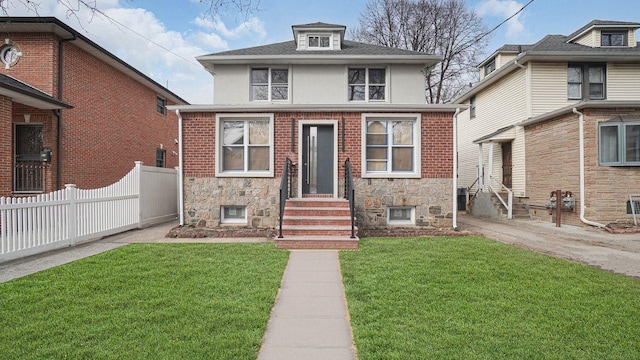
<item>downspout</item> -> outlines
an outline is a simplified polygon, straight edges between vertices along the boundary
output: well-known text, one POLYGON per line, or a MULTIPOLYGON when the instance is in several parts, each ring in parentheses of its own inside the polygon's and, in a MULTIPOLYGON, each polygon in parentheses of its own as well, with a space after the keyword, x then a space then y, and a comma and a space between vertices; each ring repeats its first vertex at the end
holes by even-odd
POLYGON ((175 110, 176 114, 178 118, 178 126, 179 150, 179 164, 178 183, 179 197, 178 201, 179 207, 179 225, 182 226, 184 225, 184 203, 183 174, 183 145, 182 122, 183 120, 180 113, 178 109, 175 110))
MULTIPOLYGON (((57 137, 56 154, 57 158, 56 165, 56 189, 60 190, 62 186, 61 182, 62 160, 61 152, 62 146, 62 127, 63 113, 61 108, 53 111, 57 117, 57 137)), ((77 36, 73 33, 73 37, 66 39, 60 39, 58 46, 58 72, 57 76, 58 80, 58 99, 63 102, 63 43, 76 40, 77 36)))
POLYGON ((606 227, 603 224, 592 221, 586 219, 584 215, 586 206, 585 205, 585 176, 584 153, 584 125, 583 123, 584 117, 583 113, 579 112, 574 106, 573 113, 579 115, 579 150, 580 162, 579 160, 580 168, 580 220, 586 224, 597 227, 602 228, 606 227))
POLYGON ((457 220, 457 214, 458 210, 457 205, 457 188, 458 184, 457 179, 458 175, 457 166, 458 168, 457 145, 457 119, 460 109, 457 107, 453 117, 453 181, 453 218, 452 227, 453 225, 453 230, 458 231, 457 220))

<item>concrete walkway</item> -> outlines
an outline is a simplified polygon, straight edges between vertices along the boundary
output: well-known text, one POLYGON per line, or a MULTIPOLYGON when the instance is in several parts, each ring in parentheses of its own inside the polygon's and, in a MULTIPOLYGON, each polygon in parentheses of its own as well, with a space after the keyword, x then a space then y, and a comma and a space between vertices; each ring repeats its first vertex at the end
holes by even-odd
POLYGON ((262 347, 257 360, 319 359, 348 360, 357 359, 348 315, 337 250, 293 250, 284 274, 282 284, 270 317, 262 347))

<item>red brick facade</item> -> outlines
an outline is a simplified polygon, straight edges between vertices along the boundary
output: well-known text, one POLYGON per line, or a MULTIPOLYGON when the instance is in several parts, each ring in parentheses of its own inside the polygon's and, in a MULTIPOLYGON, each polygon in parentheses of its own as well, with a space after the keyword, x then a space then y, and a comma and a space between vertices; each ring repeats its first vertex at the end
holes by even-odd
MULTIPOLYGON (((571 191, 576 199, 576 205, 573 212, 563 212, 563 223, 581 224, 579 217, 581 202, 579 191, 579 130, 578 115, 571 113, 537 124, 525 127, 526 141, 526 184, 530 204, 543 205, 549 203, 550 192, 554 190, 571 191)), ((626 204, 630 194, 640 193, 640 167, 622 167, 600 166, 598 162, 598 123, 620 116, 640 116, 640 109, 585 109, 580 111, 584 114, 585 174, 585 215, 586 219, 604 224, 615 222, 627 222, 631 219, 626 213, 626 204)), ((538 218, 549 219, 548 214, 545 210, 532 210, 531 214, 538 218)))
MULTIPOLYGON (((11 177, 14 148, 13 126, 26 123, 25 114, 30 114, 29 124, 43 124, 43 146, 53 150, 51 163, 46 164, 44 193, 73 182, 80 188, 96 188, 106 186, 118 180, 134 167, 134 161, 141 161, 153 167, 156 163, 156 149, 163 148, 166 152, 166 167, 178 167, 178 146, 174 141, 178 136, 176 115, 172 112, 162 115, 156 111, 156 91, 77 46, 72 42, 64 42, 62 57, 62 101, 74 108, 61 110, 61 123, 58 127, 59 118, 55 111, 37 109, 15 103, 11 106, 1 103, 3 110, 0 121, 3 153, 0 164, 0 196, 11 195, 11 177), (60 179, 57 173, 58 163, 61 169, 60 179), (58 139, 60 143, 60 153, 58 153, 58 139)), ((17 46, 23 54, 17 63, 9 69, 1 68, 0 73, 13 77, 58 99, 58 52, 59 40, 53 33, 9 33, 11 45, 17 46)))

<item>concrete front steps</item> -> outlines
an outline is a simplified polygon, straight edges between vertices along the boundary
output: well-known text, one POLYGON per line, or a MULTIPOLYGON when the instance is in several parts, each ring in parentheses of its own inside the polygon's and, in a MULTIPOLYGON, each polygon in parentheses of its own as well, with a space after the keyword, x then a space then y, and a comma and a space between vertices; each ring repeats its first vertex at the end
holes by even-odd
MULTIPOLYGON (((529 209, 524 199, 514 196, 513 200, 512 219, 530 219, 529 209)), ((507 219, 507 211, 497 198, 496 199, 494 194, 492 198, 494 205, 498 211, 501 217, 502 218, 507 219)), ((504 191, 497 192, 506 204, 508 200, 508 193, 504 191)))
POLYGON ((275 237, 276 247, 290 249, 358 249, 358 237, 351 238, 351 224, 349 203, 346 199, 323 198, 295 198, 286 201, 282 227, 283 238, 275 237))

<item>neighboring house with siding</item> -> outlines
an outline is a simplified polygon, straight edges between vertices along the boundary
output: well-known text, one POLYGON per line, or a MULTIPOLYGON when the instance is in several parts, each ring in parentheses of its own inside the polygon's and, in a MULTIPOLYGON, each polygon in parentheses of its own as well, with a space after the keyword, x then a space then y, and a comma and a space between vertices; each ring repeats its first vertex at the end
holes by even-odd
POLYGON ((0 28, 3 41, 0 47, 0 139, 0 196, 21 196, 47 192, 62 188, 67 184, 75 184, 81 188, 98 188, 114 183, 130 171, 136 161, 142 161, 147 165, 174 167, 178 165, 178 131, 176 114, 166 111, 166 105, 188 103, 181 98, 59 20, 51 17, 0 17, 0 28))
POLYGON ((488 205, 491 197, 489 187, 512 191, 515 207, 529 210, 529 216, 549 220, 550 192, 558 189, 568 191, 574 207, 563 212, 563 221, 601 226, 609 223, 630 221, 629 195, 640 193, 640 48, 635 38, 640 23, 595 20, 569 35, 549 35, 532 45, 504 45, 479 65, 481 80, 453 102, 460 104, 470 104, 470 109, 459 115, 459 162, 460 186, 471 187, 471 193, 481 190, 470 205, 472 213, 500 217, 494 207, 488 205))
MULTIPOLYGON (((349 41, 344 39, 346 27, 340 25, 314 23, 292 26, 294 39, 290 41, 199 56, 197 60, 215 76, 213 104, 169 107, 180 113, 183 133, 184 223, 210 229, 273 229, 279 226, 279 189, 286 159, 293 160, 292 198, 287 201, 287 207, 316 207, 325 202, 336 208, 344 196, 345 160, 350 159, 355 185, 355 202, 358 231, 410 229, 439 229, 451 227, 453 214, 453 120, 455 111, 460 105, 426 105, 424 69, 439 62, 439 56, 349 41)), ((284 238, 291 238, 294 221, 310 221, 306 215, 318 215, 319 211, 308 211, 314 214, 290 215, 284 238)), ((318 221, 333 229, 343 226, 327 218, 318 221)), ((327 236, 321 229, 306 229, 297 235, 321 234, 327 236)))

